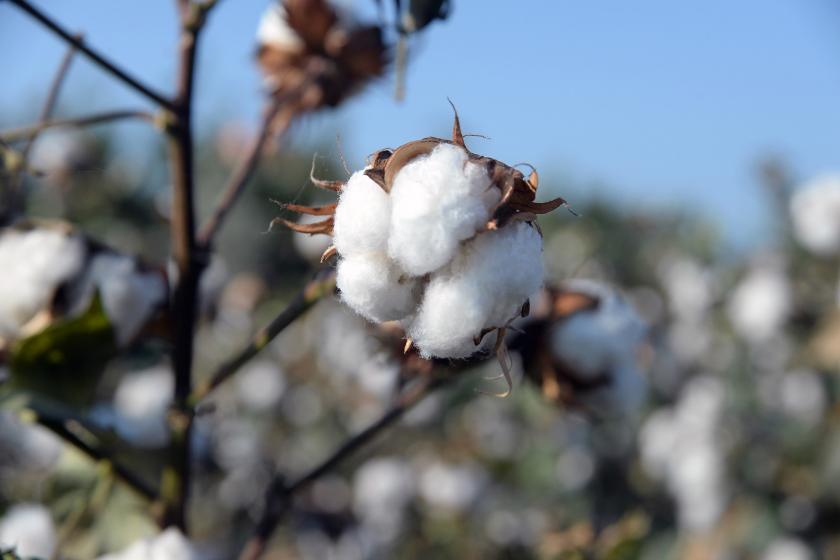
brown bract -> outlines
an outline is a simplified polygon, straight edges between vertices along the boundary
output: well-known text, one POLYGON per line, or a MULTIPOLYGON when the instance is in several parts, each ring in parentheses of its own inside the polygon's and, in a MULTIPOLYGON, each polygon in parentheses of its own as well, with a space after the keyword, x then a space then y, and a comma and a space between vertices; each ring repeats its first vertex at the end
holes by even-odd
POLYGON ((260 45, 257 55, 260 66, 275 95, 286 98, 290 110, 300 113, 317 109, 324 106, 336 106, 372 79, 382 74, 388 62, 388 51, 382 38, 382 30, 378 25, 350 26, 341 21, 333 7, 325 0, 284 0, 285 21, 300 40, 297 44, 264 43, 260 45))
MULTIPOLYGON (((497 229, 512 221, 520 220, 535 224, 537 215, 545 214, 568 203, 561 197, 545 202, 535 202, 538 185, 538 175, 535 169, 526 177, 521 171, 497 160, 471 152, 466 146, 457 111, 455 113, 451 140, 429 137, 407 143, 395 149, 382 149, 371 155, 365 174, 381 187, 386 193, 390 193, 397 175, 402 168, 415 159, 430 154, 439 144, 452 144, 463 148, 467 153, 470 161, 485 167, 491 180, 491 188, 498 188, 501 192, 500 199, 485 226, 485 230, 497 229)), ((281 204, 284 208, 302 214, 330 216, 313 224, 299 224, 283 219, 274 220, 296 231, 303 233, 332 235, 336 203, 316 208, 291 204, 281 204)), ((318 179, 311 172, 310 179, 317 187, 340 193, 344 185, 339 181, 326 181, 318 179)), ((322 262, 336 254, 335 248, 331 246, 322 256, 322 262)))

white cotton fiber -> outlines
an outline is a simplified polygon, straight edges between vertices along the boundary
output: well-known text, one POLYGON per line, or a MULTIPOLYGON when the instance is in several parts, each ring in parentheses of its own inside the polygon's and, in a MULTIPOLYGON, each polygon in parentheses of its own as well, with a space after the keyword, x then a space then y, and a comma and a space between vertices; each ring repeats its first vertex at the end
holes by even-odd
POLYGON ((260 45, 265 46, 271 46, 284 49, 293 50, 303 47, 303 42, 299 35, 291 28, 287 22, 287 16, 285 8, 280 2, 273 2, 266 10, 263 14, 260 21, 257 32, 257 40, 260 45))
POLYGON ((794 236, 808 250, 819 255, 832 255, 840 251, 840 175, 829 174, 818 177, 795 191, 790 200, 790 210, 794 236))
POLYGON ((454 145, 442 143, 428 155, 415 159, 398 172, 391 189, 392 214, 388 242, 388 254, 404 270, 414 276, 420 276, 444 266, 455 256, 460 242, 473 236, 484 227, 500 197, 499 189, 490 187, 490 179, 484 167, 468 161, 466 150, 454 145))
MULTIPOLYGON (((525 223, 517 222, 500 229, 482 234, 466 244, 450 266, 434 275, 428 284, 417 316, 406 326, 407 332, 424 357, 466 358, 479 350, 473 340, 484 328, 504 326, 507 322, 517 316, 524 302, 539 289, 543 281, 542 240, 535 228, 525 223)), ((484 340, 490 344, 495 340, 492 334, 484 340)))
POLYGON ((417 306, 416 293, 416 281, 409 278, 401 278, 401 273, 387 258, 384 253, 372 253, 355 254, 341 258, 337 270, 337 286, 343 301, 359 314, 374 322, 380 322, 400 319, 412 313, 417 306))
POLYGON ((335 213, 334 232, 334 243, 339 253, 343 256, 367 253, 375 251, 384 251, 386 247, 391 209, 391 201, 383 189, 361 171, 351 176, 341 193, 338 206, 335 213))
POLYGON ((104 252, 95 256, 90 262, 82 283, 76 309, 71 310, 71 313, 82 312, 89 304, 94 290, 98 290, 105 311, 113 327, 118 345, 123 346, 129 343, 152 316, 157 308, 166 300, 167 287, 162 275, 141 270, 134 259, 114 253, 104 252))
POLYGON ((54 229, 39 228, 26 231, 10 229, 0 234, 0 261, 3 271, 0 275, 0 338, 14 338, 20 334, 20 329, 41 310, 49 306, 57 288, 76 274, 81 268, 85 259, 86 248, 82 238, 54 229))
POLYGON ((169 430, 167 422, 167 412, 174 396, 174 378, 170 369, 164 365, 133 373, 122 378, 114 396, 114 407, 116 414, 115 428, 119 435, 137 447, 148 448, 161 447, 169 441, 169 430))

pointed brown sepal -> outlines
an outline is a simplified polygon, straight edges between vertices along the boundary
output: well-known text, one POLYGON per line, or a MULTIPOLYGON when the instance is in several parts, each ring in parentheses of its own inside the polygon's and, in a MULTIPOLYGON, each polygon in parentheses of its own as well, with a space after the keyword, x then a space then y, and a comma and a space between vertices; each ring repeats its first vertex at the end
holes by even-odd
MULTIPOLYGON (((301 224, 282 219, 278 219, 282 224, 296 232, 310 234, 331 234, 334 221, 333 216, 318 222, 307 224, 301 224)), ((278 220, 276 218, 272 223, 278 220)))
POLYGON ((316 187, 333 192, 339 192, 343 189, 344 183, 341 181, 335 181, 319 179, 314 176, 316 159, 313 158, 310 174, 310 180, 316 187))
POLYGON ((281 206, 285 209, 302 214, 317 216, 325 216, 334 215, 338 203, 333 203, 325 205, 312 207, 288 203, 282 203, 281 206))
POLYGON ((376 168, 366 169, 364 173, 367 176, 383 189, 386 192, 388 192, 388 188, 386 186, 384 169, 376 168))
POLYGON ((448 100, 454 112, 453 130, 452 133, 452 142, 457 145, 466 149, 466 146, 463 133, 462 132, 459 118, 457 110, 453 102, 449 98, 448 100))
POLYGON ((552 200, 544 202, 529 202, 525 203, 517 202, 512 202, 511 207, 517 210, 534 213, 535 214, 544 214, 552 211, 562 206, 567 206, 566 200, 561 197, 559 197, 552 200))
POLYGON ((324 251, 320 258, 320 263, 324 263, 331 258, 337 254, 337 250, 335 246, 331 245, 324 251))
POLYGON ((403 354, 407 354, 410 350, 413 344, 413 340, 411 338, 407 338, 403 349, 403 354))
POLYGON ((532 171, 528 176, 526 181, 533 191, 536 192, 539 184, 539 176, 535 168, 532 167, 532 171))

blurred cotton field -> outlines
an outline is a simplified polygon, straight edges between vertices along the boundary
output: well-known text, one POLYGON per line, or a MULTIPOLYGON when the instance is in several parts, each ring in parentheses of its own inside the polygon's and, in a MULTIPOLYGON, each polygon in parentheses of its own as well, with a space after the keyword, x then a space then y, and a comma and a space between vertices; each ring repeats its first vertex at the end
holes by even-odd
MULTIPOLYGON (((0 194, 21 207, 0 226, 0 559, 203 560, 242 558, 337 560, 438 558, 655 560, 666 559, 816 560, 840 557, 840 168, 805 177, 781 153, 755 173, 772 233, 750 244, 735 245, 702 213, 598 196, 554 159, 538 170, 477 155, 490 144, 459 129, 482 130, 465 105, 454 116, 444 96, 423 140, 409 138, 396 120, 391 138, 353 149, 371 154, 366 163, 347 162, 331 136, 309 124, 370 88, 394 87, 411 102, 413 60, 423 56, 426 27, 447 17, 446 2, 406 2, 401 15, 373 4, 355 14, 355 4, 294 0, 270 4, 248 39, 264 108, 264 131, 224 115, 195 129, 196 215, 209 219, 194 240, 203 272, 196 282, 191 391, 183 393, 173 335, 184 266, 168 247, 176 209, 162 141, 144 159, 127 149, 138 138, 106 127, 45 129, 26 150, 10 115, 29 106, 0 106, 0 194), (238 176, 252 146, 255 162, 223 229, 211 227, 228 178, 238 176), (173 517, 171 501, 187 480, 184 519, 173 517)), ((521 125, 521 158, 545 148, 531 145, 528 122, 521 125)), ((82 112, 86 100, 68 98, 57 114, 82 112)))

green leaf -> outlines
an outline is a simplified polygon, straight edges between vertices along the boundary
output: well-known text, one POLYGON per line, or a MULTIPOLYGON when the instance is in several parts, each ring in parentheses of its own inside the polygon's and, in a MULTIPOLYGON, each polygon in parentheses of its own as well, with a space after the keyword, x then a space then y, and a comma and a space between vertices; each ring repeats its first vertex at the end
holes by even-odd
POLYGON ((12 388, 23 389, 46 395, 63 402, 81 405, 89 402, 108 361, 116 355, 117 347, 113 328, 105 312, 98 294, 95 294, 87 311, 76 317, 58 319, 41 331, 16 342, 11 349, 9 363, 11 373, 10 384, 12 388))

